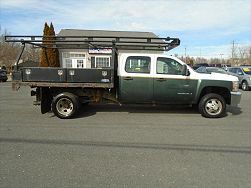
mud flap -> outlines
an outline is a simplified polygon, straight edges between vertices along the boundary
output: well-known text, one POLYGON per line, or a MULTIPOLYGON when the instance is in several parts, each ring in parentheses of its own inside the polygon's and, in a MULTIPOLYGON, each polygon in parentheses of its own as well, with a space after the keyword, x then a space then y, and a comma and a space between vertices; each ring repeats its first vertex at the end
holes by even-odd
POLYGON ((40 88, 41 105, 41 113, 44 114, 50 111, 51 109, 52 96, 50 92, 50 89, 46 87, 44 88, 40 88))

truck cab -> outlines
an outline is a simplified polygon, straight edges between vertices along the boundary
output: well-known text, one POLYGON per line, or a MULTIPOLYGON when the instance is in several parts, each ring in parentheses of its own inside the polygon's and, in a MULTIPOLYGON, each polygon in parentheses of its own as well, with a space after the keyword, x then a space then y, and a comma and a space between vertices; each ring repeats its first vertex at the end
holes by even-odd
POLYGON ((119 67, 118 71, 119 81, 119 96, 121 101, 131 102, 136 103, 142 102, 147 103, 162 103, 166 104, 179 103, 179 104, 190 103, 194 100, 196 88, 199 80, 194 79, 190 72, 189 68, 183 62, 176 58, 172 56, 168 56, 157 54, 122 54, 119 59, 119 67))
POLYGON ((240 101, 241 94, 238 90, 238 78, 234 76, 226 75, 218 73, 204 74, 198 73, 179 59, 175 57, 159 54, 134 54, 121 54, 119 57, 118 67, 119 87, 118 91, 119 95, 119 100, 124 103, 143 103, 166 104, 188 104, 192 105, 197 104, 200 106, 199 108, 203 116, 208 117, 221 117, 224 113, 226 104, 237 105, 240 101), (204 102, 201 102, 202 98, 204 102))

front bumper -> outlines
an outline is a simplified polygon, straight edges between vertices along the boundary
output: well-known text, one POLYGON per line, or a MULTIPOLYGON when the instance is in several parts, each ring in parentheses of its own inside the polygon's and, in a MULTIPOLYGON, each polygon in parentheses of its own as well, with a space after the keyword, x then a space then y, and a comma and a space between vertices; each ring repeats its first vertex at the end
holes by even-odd
POLYGON ((238 106, 238 104, 240 104, 241 97, 242 93, 238 91, 239 92, 231 92, 231 104, 229 105, 234 106, 238 106))

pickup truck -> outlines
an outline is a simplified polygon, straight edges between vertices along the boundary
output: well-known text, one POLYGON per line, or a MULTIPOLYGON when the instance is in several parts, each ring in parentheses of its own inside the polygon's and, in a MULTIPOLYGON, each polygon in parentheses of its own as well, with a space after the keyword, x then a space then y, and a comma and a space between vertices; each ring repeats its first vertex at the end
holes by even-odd
POLYGON ((118 53, 113 47, 112 58, 112 65, 110 68, 90 69, 64 68, 60 67, 54 68, 30 67, 24 67, 13 72, 13 89, 17 89, 21 85, 28 85, 32 88, 31 95, 36 97, 34 104, 41 105, 41 112, 45 113, 51 110, 58 117, 64 119, 73 117, 78 111, 82 103, 100 103, 111 102, 119 104, 147 104, 166 105, 170 104, 175 105, 189 105, 197 106, 202 116, 209 118, 216 118, 223 117, 226 113, 226 105, 237 106, 240 102, 241 94, 238 90, 238 78, 230 75, 217 73, 204 74, 195 72, 193 69, 176 57, 158 53, 149 52, 141 53, 118 53))

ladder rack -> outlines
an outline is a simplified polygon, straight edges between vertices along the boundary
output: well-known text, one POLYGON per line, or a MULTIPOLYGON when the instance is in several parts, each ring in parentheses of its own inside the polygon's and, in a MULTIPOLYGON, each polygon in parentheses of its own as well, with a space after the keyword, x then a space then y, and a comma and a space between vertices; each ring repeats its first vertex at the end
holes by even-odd
POLYGON ((180 45, 180 40, 177 38, 172 38, 168 37, 164 38, 152 37, 125 37, 103 36, 50 36, 28 35, 5 35, 5 42, 20 43, 22 44, 21 52, 17 60, 15 68, 18 70, 18 63, 20 60, 24 50, 26 44, 32 45, 32 46, 45 49, 45 53, 47 62, 49 62, 47 53, 47 49, 99 49, 97 50, 104 49, 112 49, 112 56, 113 62, 112 64, 114 68, 114 62, 115 54, 120 50, 136 50, 145 51, 143 50, 150 51, 168 51, 180 45))
POLYGON ((100 36, 44 36, 30 35, 32 36, 24 35, 15 35, 9 36, 5 36, 5 42, 9 42, 22 43, 23 45, 28 44, 38 47, 42 48, 65 49, 90 49, 115 48, 118 50, 137 50, 164 51, 168 51, 180 45, 180 40, 177 38, 172 38, 168 37, 164 38, 140 37, 122 37, 100 36))

